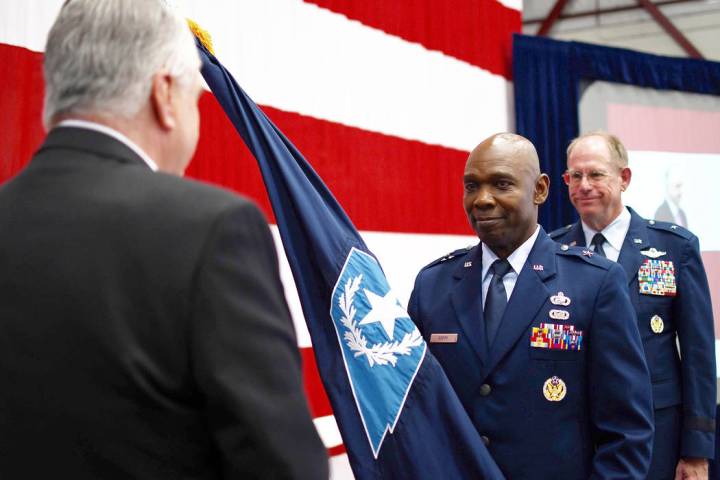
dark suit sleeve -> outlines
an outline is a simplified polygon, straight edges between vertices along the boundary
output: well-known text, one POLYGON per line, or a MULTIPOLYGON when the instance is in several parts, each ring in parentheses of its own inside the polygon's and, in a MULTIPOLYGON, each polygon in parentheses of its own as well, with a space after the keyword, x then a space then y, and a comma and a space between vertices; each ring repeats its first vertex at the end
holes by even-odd
POLYGON ((676 280, 678 288, 678 296, 674 304, 673 318, 678 319, 677 326, 680 345, 683 388, 683 423, 680 452, 682 457, 695 457, 714 458, 716 386, 716 372, 713 317, 709 289, 706 275, 701 259, 698 240, 694 235, 688 241, 683 250, 681 264, 677 270, 680 274, 676 280))
POLYGON ((607 273, 597 297, 588 346, 588 379, 593 439, 596 446, 592 478, 596 479, 645 478, 650 462, 653 433, 652 393, 649 372, 645 359, 633 308, 629 298, 624 271, 615 263, 607 273))
POLYGON ((653 218, 656 220, 670 222, 673 223, 675 220, 666 199, 657 209, 653 218))
POLYGON ((324 479, 328 477, 327 455, 310 417, 302 386, 299 354, 292 323, 283 294, 272 237, 260 212, 249 204, 238 204, 228 210, 216 221, 208 240, 196 276, 191 323, 192 361, 196 381, 204 398, 210 431, 218 448, 225 478, 271 478, 324 479))

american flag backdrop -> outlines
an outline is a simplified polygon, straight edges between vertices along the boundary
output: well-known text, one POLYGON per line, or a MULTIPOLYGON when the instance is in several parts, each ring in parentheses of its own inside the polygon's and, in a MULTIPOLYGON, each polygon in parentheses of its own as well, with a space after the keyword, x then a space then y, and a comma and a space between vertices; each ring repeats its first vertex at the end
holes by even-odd
MULTIPOLYGON (((511 35, 521 29, 521 0, 205 0, 176 1, 179 9, 211 34, 216 54, 244 88, 311 163, 359 229, 370 249, 376 254, 401 301, 406 304, 415 275, 423 265, 448 252, 475 242, 462 209, 462 169, 469 150, 491 133, 512 130, 511 35)), ((0 4, 0 184, 21 169, 45 136, 40 122, 42 106, 42 52, 47 32, 63 0, 3 0, 0 4)), ((199 146, 186 175, 230 188, 256 200, 273 224, 273 218, 257 165, 210 92, 200 100, 201 128, 199 146)), ((290 272, 277 236, 282 274, 304 363, 305 386, 316 425, 332 457, 333 478, 352 478, 342 441, 318 375, 312 347, 290 272)))

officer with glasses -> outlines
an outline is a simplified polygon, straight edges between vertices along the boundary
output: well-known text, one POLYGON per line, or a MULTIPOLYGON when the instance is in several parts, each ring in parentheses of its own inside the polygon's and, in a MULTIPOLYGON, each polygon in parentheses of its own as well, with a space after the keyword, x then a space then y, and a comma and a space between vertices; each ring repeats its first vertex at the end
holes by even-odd
POLYGON ((628 187, 632 177, 626 150, 618 138, 608 133, 598 131, 583 135, 573 140, 567 150, 567 171, 562 175, 568 187, 570 199, 582 220, 553 232, 549 235, 558 242, 569 245, 588 246, 596 253, 622 265, 626 273, 653 385, 655 435, 649 479, 708 478, 708 460, 714 457, 716 385, 716 369, 712 310, 708 284, 700 253, 698 238, 688 230, 676 224, 645 219, 623 204, 621 195, 628 187))

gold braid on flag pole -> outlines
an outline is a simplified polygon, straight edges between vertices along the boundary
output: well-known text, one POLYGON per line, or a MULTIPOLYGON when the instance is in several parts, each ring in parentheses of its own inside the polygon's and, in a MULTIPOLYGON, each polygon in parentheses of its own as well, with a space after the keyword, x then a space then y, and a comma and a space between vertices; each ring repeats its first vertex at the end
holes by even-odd
POLYGON ((212 43, 211 35, 205 30, 200 27, 197 23, 190 19, 186 19, 190 29, 192 32, 209 52, 214 55, 215 55, 212 43))

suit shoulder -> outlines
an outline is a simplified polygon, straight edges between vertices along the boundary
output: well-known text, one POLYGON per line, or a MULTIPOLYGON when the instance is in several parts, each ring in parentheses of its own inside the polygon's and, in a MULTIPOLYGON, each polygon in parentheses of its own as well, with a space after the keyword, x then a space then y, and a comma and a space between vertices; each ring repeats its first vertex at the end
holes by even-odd
POLYGON ((267 222, 265 215, 252 200, 226 189, 195 180, 177 177, 160 172, 150 173, 145 172, 135 175, 131 180, 137 181, 127 184, 134 185, 132 195, 125 196, 123 201, 131 210, 143 210, 145 217, 162 218, 166 224, 181 225, 201 231, 205 231, 215 222, 235 212, 260 218, 267 222))
POLYGON ((648 228, 654 231, 661 232, 667 232, 675 236, 688 240, 694 237, 693 233, 687 229, 681 226, 668 222, 650 219, 645 221, 648 228))
POLYGON ((188 195, 188 201, 203 201, 224 203, 247 199, 225 188, 207 183, 203 181, 187 178, 181 178, 160 172, 156 172, 154 176, 157 182, 171 192, 182 195, 188 195))
POLYGON ((253 201, 239 194, 227 189, 197 180, 177 177, 160 172, 156 172, 150 176, 156 192, 154 199, 159 206, 165 205, 185 208, 192 211, 202 211, 206 213, 224 211, 228 209, 240 207, 257 208, 253 201))
POLYGON ((468 247, 455 250, 446 254, 439 258, 431 262, 422 268, 421 272, 428 269, 441 264, 453 263, 464 257, 473 247, 473 245, 466 246, 468 247))
POLYGON ((592 251, 584 247, 571 247, 565 244, 560 244, 557 251, 560 256, 576 262, 582 262, 604 270, 609 270, 615 263, 604 257, 597 255, 592 251))
POLYGON ((553 240, 556 240, 560 238, 566 234, 573 228, 574 224, 569 224, 565 226, 560 228, 553 231, 548 234, 553 240))

